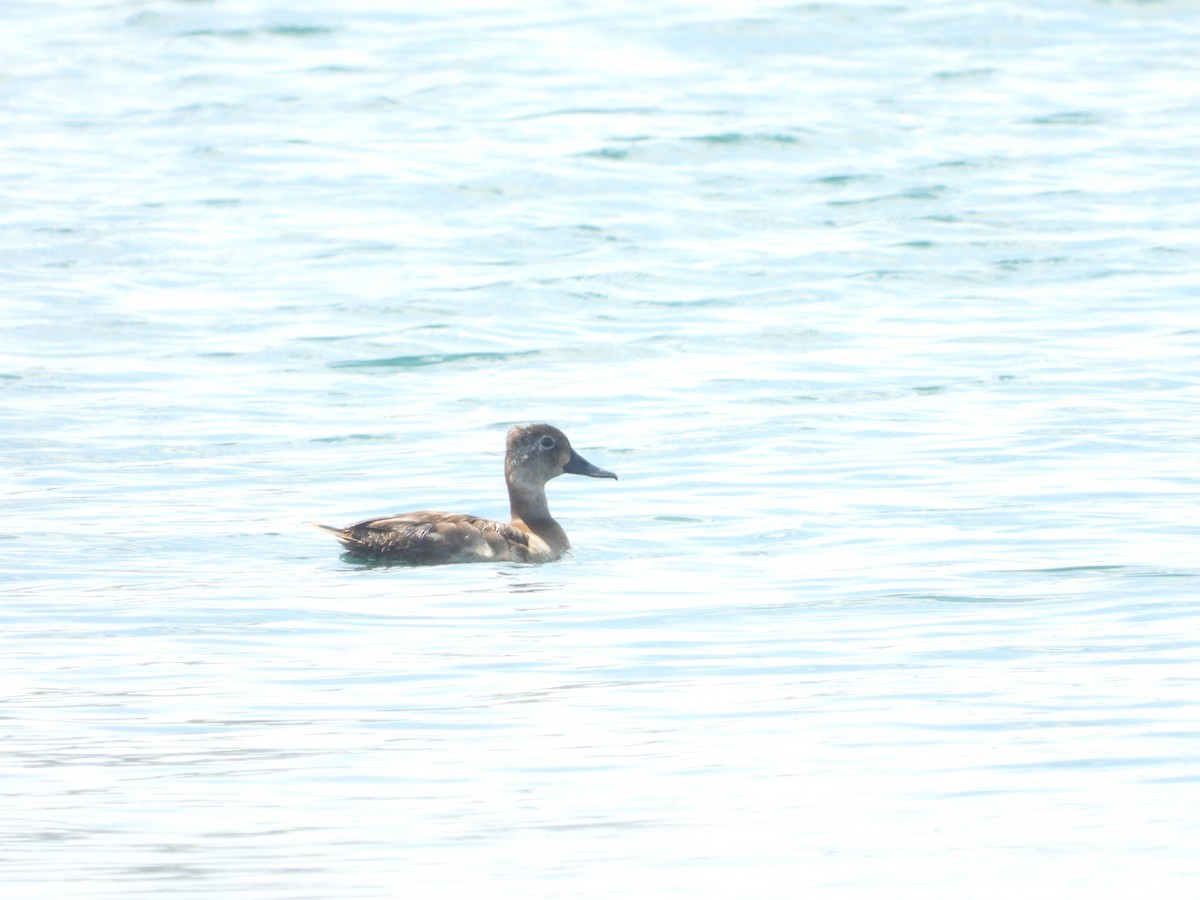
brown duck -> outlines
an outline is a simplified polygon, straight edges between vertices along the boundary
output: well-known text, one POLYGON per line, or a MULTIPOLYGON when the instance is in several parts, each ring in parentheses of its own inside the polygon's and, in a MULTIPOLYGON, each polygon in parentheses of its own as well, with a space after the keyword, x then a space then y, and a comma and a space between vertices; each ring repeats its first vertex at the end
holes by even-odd
POLYGON ((469 562, 512 561, 539 563, 556 560, 571 546, 565 532, 549 513, 545 491, 546 482, 564 473, 616 479, 616 475, 591 464, 574 451, 564 433, 546 423, 512 427, 507 436, 505 472, 511 506, 511 522, 507 524, 474 516, 432 511, 417 511, 364 521, 344 528, 318 526, 334 533, 351 555, 418 565, 469 562))

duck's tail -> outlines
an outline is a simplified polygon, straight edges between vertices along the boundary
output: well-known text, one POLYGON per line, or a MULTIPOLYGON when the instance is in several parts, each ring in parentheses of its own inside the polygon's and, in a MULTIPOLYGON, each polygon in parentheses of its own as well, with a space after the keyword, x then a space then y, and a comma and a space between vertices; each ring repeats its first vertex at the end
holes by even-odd
POLYGON ((355 540, 350 529, 339 528, 318 523, 308 523, 315 527, 333 534, 347 551, 355 552, 360 549, 359 542, 355 540))
POLYGON ((349 531, 345 529, 313 522, 308 523, 309 524, 317 528, 328 531, 336 535, 340 539, 346 539, 350 537, 349 531))

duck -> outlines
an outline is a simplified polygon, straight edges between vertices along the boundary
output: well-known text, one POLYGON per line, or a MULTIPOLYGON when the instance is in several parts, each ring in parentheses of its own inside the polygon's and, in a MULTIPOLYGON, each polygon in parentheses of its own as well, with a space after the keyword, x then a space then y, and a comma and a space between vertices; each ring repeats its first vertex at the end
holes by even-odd
POLYGON ((424 510, 370 519, 342 528, 325 525, 316 526, 333 533, 351 556, 414 565, 509 561, 525 563, 544 563, 559 559, 571 546, 566 533, 549 511, 545 489, 547 482, 563 474, 616 479, 618 475, 593 465, 575 451, 563 431, 546 423, 515 426, 506 434, 505 475, 509 496, 511 519, 506 523, 470 515, 424 510))

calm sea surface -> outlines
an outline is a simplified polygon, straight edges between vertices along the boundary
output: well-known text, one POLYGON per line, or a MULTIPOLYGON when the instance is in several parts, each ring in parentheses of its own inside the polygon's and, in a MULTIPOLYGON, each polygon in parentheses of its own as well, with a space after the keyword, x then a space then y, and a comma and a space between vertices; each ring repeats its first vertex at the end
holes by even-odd
POLYGON ((802 896, 952 898, 1197 897, 1200 882, 1200 8, 1194 2, 594 3, 267 3, 260 0, 9 0, 0 6, 0 794, 0 875, 6 897, 802 896), (502 439, 512 423, 551 421, 620 482, 562 478, 549 491, 575 554, 547 566, 364 567, 310 526, 428 507, 505 517, 502 439))

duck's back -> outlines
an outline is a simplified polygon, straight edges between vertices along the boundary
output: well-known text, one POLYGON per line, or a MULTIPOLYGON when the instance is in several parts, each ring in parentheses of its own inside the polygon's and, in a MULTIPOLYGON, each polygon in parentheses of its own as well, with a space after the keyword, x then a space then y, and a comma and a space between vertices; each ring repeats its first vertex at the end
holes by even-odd
POLYGON ((421 565, 480 561, 530 561, 530 534, 508 524, 468 515, 429 511, 415 511, 361 522, 346 528, 321 527, 336 534, 345 548, 354 555, 374 559, 384 559, 421 565))

